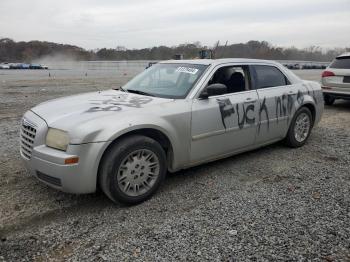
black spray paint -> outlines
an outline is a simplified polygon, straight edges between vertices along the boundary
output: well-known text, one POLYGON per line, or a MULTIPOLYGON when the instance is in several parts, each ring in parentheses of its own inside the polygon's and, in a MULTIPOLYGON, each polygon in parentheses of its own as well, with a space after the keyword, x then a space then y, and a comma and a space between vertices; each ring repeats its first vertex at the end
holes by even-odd
POLYGON ((249 111, 250 111, 254 112, 255 108, 255 104, 250 104, 246 107, 242 104, 236 104, 236 110, 229 99, 227 98, 225 99, 217 99, 219 106, 222 122, 225 129, 227 129, 226 122, 225 124, 225 119, 234 115, 237 114, 237 120, 238 126, 241 130, 243 128, 245 123, 250 124, 254 124, 255 122, 255 117, 250 118, 248 115, 249 111))
POLYGON ((315 90, 313 89, 310 91, 309 87, 306 85, 303 86, 307 89, 307 91, 308 95, 312 96, 314 100, 316 105, 318 104, 318 100, 315 90))
POLYGON ((287 124, 291 119, 292 113, 294 106, 295 102, 296 102, 300 105, 304 103, 304 94, 299 89, 297 93, 298 94, 283 94, 280 96, 275 97, 275 105, 277 124, 282 116, 287 118, 287 124))
POLYGON ((110 98, 107 99, 91 100, 90 100, 92 105, 97 105, 88 109, 86 112, 112 111, 120 111, 125 107, 141 108, 143 104, 147 104, 153 100, 152 98, 148 97, 131 96, 126 94, 122 94, 120 95, 103 95, 110 98))
MULTIPOLYGON (((255 124, 255 117, 251 118, 248 117, 248 112, 250 111, 255 112, 255 104, 250 104, 246 106, 246 108, 244 104, 236 104, 236 111, 235 109, 230 100, 231 99, 225 98, 227 99, 217 99, 219 106, 222 122, 225 129, 227 129, 225 119, 233 115, 237 114, 237 122, 240 129, 243 128, 245 123, 250 124, 255 124)), ((299 90, 296 94, 283 94, 280 96, 275 97, 275 108, 277 124, 279 122, 279 118, 283 117, 287 117, 288 124, 291 119, 295 102, 296 102, 301 106, 304 102, 304 93, 299 90)), ((258 132, 260 132, 262 117, 265 113, 267 124, 267 128, 269 131, 270 125, 270 121, 268 109, 266 103, 266 98, 265 96, 261 103, 260 101, 258 128, 258 132)), ((310 90, 306 87, 308 95, 312 96, 316 104, 318 103, 316 94, 314 90, 310 90)))
POLYGON ((260 104, 259 115, 258 132, 260 132, 261 124, 262 114, 265 113, 267 121, 267 126, 269 130, 269 124, 270 126, 269 119, 270 121, 268 111, 266 104, 266 98, 265 96, 263 100, 260 104))
POLYGON ((220 112, 223 125, 225 129, 227 129, 225 121, 226 118, 229 117, 235 113, 234 107, 233 106, 230 100, 231 99, 217 99, 217 101, 219 105, 220 112))

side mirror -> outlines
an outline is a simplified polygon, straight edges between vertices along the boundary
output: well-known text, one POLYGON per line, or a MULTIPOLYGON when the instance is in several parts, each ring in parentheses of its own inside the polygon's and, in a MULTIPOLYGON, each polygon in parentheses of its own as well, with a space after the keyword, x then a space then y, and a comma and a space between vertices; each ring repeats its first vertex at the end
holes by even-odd
POLYGON ((213 96, 225 94, 227 93, 227 86, 223 84, 219 83, 215 83, 208 86, 206 88, 202 93, 200 97, 203 98, 209 98, 207 97, 213 96))

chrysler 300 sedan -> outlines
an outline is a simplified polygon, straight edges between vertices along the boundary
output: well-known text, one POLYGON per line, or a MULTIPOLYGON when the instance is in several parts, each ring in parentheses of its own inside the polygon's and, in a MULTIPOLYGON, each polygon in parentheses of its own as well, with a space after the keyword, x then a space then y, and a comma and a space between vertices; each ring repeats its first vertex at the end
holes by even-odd
POLYGON ((21 155, 27 167, 36 178, 50 186, 65 192, 80 194, 94 192, 99 187, 111 200, 132 204, 138 203, 150 197, 160 185, 168 171, 172 172, 233 155, 282 140, 291 147, 299 147, 305 144, 313 127, 317 124, 321 117, 324 103, 321 89, 318 83, 301 80, 289 70, 276 62, 246 59, 222 59, 218 60, 186 60, 161 62, 148 68, 119 89, 88 93, 52 100, 38 105, 25 113, 21 126, 21 155))

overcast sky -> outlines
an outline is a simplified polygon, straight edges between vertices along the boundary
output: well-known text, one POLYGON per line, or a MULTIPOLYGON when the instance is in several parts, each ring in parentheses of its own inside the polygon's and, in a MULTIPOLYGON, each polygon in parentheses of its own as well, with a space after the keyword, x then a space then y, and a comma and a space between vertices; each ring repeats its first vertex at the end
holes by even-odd
POLYGON ((158 0, 47 0, 0 0, 0 37, 10 37, 17 41, 42 40, 73 44, 89 49, 106 47, 113 48, 119 45, 131 48, 138 48, 165 45, 170 46, 188 42, 200 41, 202 44, 211 46, 219 39, 223 44, 227 39, 229 44, 243 42, 251 40, 266 40, 275 45, 304 47, 312 45, 318 45, 324 47, 341 47, 350 46, 350 0, 235 0, 176 0, 172 1, 158 0))

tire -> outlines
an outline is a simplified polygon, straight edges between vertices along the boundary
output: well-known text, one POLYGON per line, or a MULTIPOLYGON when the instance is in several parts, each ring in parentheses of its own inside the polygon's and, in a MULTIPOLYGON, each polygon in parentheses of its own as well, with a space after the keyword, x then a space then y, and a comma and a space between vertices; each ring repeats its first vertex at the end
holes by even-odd
POLYGON ((324 100, 325 104, 330 106, 334 104, 335 100, 335 98, 329 95, 324 95, 324 100))
POLYGON ((289 128, 285 141, 288 146, 295 148, 303 146, 306 142, 308 138, 310 135, 313 125, 313 118, 311 113, 309 109, 305 107, 301 107, 294 115, 289 128))
POLYGON ((132 135, 121 140, 112 145, 105 154, 102 160, 99 171, 99 184, 105 194, 114 202, 120 202, 131 205, 140 203, 146 200, 152 196, 160 186, 166 175, 167 168, 166 155, 160 144, 151 138, 139 135, 132 135))

